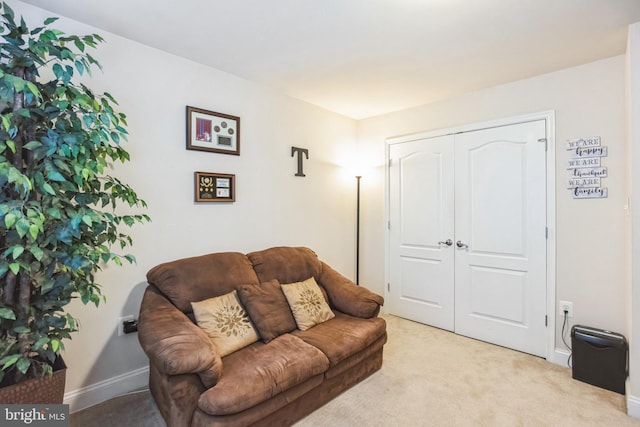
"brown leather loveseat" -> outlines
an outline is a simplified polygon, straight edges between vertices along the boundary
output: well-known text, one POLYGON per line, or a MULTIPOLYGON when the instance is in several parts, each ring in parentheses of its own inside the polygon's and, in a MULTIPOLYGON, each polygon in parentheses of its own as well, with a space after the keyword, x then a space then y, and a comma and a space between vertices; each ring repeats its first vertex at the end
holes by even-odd
POLYGON ((139 320, 139 340, 150 361, 150 390, 168 426, 284 426, 292 424, 379 369, 382 363, 383 347, 387 339, 385 320, 378 316, 383 297, 353 283, 320 260, 311 249, 298 247, 276 247, 244 255, 236 252, 216 253, 159 264, 147 273, 148 286, 142 301, 139 320), (236 326, 250 330, 254 342, 231 351, 209 333, 233 340, 236 326), (209 310, 209 305, 223 300, 240 306, 224 307, 227 318, 209 310), (212 333, 203 322, 218 326, 212 333), (305 315, 313 316, 311 326, 305 322, 305 315))

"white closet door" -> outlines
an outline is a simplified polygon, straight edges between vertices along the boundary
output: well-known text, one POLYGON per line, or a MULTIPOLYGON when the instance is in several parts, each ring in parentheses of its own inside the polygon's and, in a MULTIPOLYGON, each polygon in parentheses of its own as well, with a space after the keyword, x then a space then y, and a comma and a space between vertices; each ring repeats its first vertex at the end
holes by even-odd
POLYGON ((391 261, 390 266, 389 309, 394 314, 451 331, 454 329, 454 251, 452 246, 442 242, 453 242, 454 201, 453 180, 453 136, 445 136, 394 145, 390 147, 390 251, 391 261))
POLYGON ((455 270, 455 332, 461 334, 540 356, 545 356, 546 272, 546 199, 545 121, 530 122, 459 134, 455 142, 455 210, 456 241, 460 241, 462 247, 456 247, 455 270))
POLYGON ((389 274, 388 309, 393 314, 482 340, 540 356, 546 356, 546 185, 545 120, 539 120, 457 134, 409 141, 390 145, 389 188, 389 274))

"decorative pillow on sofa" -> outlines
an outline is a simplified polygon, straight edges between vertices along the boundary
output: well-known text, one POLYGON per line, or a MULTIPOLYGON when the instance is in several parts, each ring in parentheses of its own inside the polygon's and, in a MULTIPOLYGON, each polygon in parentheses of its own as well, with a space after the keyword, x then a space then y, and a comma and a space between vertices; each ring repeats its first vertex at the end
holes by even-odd
POLYGON ((238 295, 248 314, 263 341, 267 343, 278 336, 296 329, 296 323, 290 309, 279 283, 277 279, 275 279, 256 285, 250 284, 246 285, 242 285, 237 289, 238 295))
POLYGON ((197 324, 205 331, 216 347, 221 358, 257 341, 259 338, 245 310, 240 304, 236 290, 224 295, 197 302, 191 303, 197 324))
POLYGON ((320 288, 313 277, 304 281, 281 285, 282 290, 287 300, 299 329, 303 331, 335 317, 327 303, 320 288))

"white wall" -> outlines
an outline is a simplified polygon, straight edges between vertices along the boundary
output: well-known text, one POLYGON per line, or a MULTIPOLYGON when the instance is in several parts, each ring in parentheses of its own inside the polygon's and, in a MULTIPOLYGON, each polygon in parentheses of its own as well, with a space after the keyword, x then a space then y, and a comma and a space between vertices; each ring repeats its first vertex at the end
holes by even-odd
POLYGON ((630 353, 629 357, 630 369, 630 375, 627 392, 627 406, 629 415, 640 418, 640 369, 636 369, 640 364, 640 262, 636 261, 640 259, 640 209, 636 206, 640 198, 640 168, 635 168, 631 166, 640 164, 640 23, 635 23, 629 27, 627 53, 627 75, 628 95, 627 102, 628 108, 629 150, 629 181, 631 186, 632 212, 632 232, 630 236, 631 244, 630 256, 632 261, 630 263, 631 285, 629 289, 629 301, 628 305, 629 315, 628 321, 630 332, 630 353))
MULTIPOLYGON (((555 109, 556 139, 556 181, 557 299, 573 301, 575 316, 570 323, 593 326, 623 333, 627 332, 625 301, 628 278, 626 272, 628 221, 625 206, 628 194, 626 176, 625 89, 625 57, 619 56, 581 66, 475 92, 447 101, 360 121, 358 131, 360 147, 377 166, 375 178, 377 185, 364 194, 366 216, 362 243, 367 249, 362 261, 363 281, 376 291, 384 292, 385 219, 383 165, 386 137, 445 128, 555 109), (603 145, 609 146, 609 156, 602 161, 609 169, 609 176, 604 182, 610 191, 607 199, 573 200, 566 186, 569 175, 565 168, 569 154, 564 147, 565 139, 601 135, 603 145)), ((563 320, 554 313, 548 313, 556 316, 556 348, 564 348, 559 333, 563 320)))
MULTIPOLYGON (((156 264, 177 258, 219 251, 249 252, 277 245, 303 245, 313 248, 322 259, 347 276, 354 278, 355 179, 345 176, 342 167, 355 146, 356 126, 354 121, 273 92, 250 82, 66 19, 62 19, 54 25, 68 33, 83 34, 97 32, 108 40, 93 55, 103 64, 104 72, 96 71, 88 84, 98 92, 108 91, 119 101, 121 109, 128 117, 130 137, 125 146, 131 154, 132 162, 116 167, 115 174, 134 188, 148 203, 153 223, 135 227, 132 233, 135 246, 129 251, 137 256, 137 265, 123 267, 110 266, 97 276, 108 302, 98 308, 74 303, 67 310, 80 320, 81 330, 65 343, 64 357, 68 365, 67 400, 74 410, 107 398, 116 392, 125 391, 134 383, 145 384, 147 360, 138 343, 136 335, 115 337, 117 317, 137 313, 145 283, 145 273, 156 264), (241 155, 237 156, 185 150, 185 110, 186 104, 241 117, 241 155), (236 202, 227 204, 194 204, 194 170, 237 174, 236 202), (304 165, 305 178, 295 177, 296 159, 291 157, 291 146, 309 148, 309 158, 304 165)), ((14 1, 10 4, 34 28, 51 13, 14 1)))

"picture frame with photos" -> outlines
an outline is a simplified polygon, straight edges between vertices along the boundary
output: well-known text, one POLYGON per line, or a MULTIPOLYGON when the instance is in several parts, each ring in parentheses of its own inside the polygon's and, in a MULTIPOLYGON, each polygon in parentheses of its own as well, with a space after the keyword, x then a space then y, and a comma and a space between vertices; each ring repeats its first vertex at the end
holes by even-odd
POLYGON ((203 172, 194 172, 194 185, 195 202, 235 202, 235 174, 230 174, 203 172))
POLYGON ((203 151, 234 155, 240 155, 240 117, 225 114, 190 106, 186 106, 187 136, 187 142, 186 149, 191 150, 203 151))

